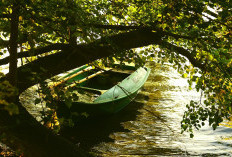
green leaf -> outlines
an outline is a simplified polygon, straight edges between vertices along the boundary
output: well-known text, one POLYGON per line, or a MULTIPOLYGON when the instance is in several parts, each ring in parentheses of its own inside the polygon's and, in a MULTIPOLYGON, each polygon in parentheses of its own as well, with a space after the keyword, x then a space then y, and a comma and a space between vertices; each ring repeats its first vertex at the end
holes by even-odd
POLYGON ((193 138, 194 136, 195 135, 191 133, 190 136, 190 138, 193 138))
POLYGON ((186 74, 185 72, 182 76, 183 78, 187 78, 188 76, 187 72, 186 74))

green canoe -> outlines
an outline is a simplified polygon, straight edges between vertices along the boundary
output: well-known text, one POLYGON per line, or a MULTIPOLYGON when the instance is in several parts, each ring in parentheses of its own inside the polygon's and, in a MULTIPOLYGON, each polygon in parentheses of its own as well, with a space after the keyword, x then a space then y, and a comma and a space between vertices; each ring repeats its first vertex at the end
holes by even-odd
POLYGON ((141 67, 136 70, 135 71, 133 66, 125 66, 123 71, 119 71, 114 69, 102 70, 100 72, 95 69, 92 69, 87 66, 83 66, 63 77, 67 83, 71 84, 74 82, 78 83, 71 85, 72 87, 82 91, 92 92, 96 98, 91 102, 72 102, 70 109, 63 103, 59 104, 58 115, 63 116, 75 113, 75 112, 80 113, 84 112, 91 115, 114 114, 122 109, 130 103, 136 96, 139 91, 146 81, 150 73, 150 69, 145 67, 141 67))

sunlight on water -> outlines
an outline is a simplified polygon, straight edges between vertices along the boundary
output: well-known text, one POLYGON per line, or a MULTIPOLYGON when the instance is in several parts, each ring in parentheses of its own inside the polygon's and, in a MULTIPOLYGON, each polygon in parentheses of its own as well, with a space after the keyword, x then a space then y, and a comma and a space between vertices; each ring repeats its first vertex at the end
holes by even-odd
MULTIPOLYGON (((200 130, 194 132, 194 138, 190 139, 188 133, 180 134, 180 123, 185 110, 185 106, 191 100, 200 101, 200 94, 193 90, 189 90, 188 86, 187 79, 182 78, 180 74, 169 65, 161 65, 150 63, 148 65, 152 70, 150 75, 142 90, 138 95, 135 101, 130 104, 121 112, 109 118, 100 118, 98 123, 92 121, 84 126, 63 131, 62 135, 73 140, 73 142, 83 147, 93 147, 94 152, 101 156, 116 156, 134 157, 147 156, 195 156, 232 156, 232 134, 232 122, 224 122, 216 131, 213 131, 211 127, 205 126, 200 130), (111 140, 107 139, 109 135, 111 140)), ((37 88, 24 92, 21 96, 21 101, 33 116, 40 120, 40 115, 39 111, 43 110, 42 106, 34 105, 34 99, 39 96, 32 92, 37 88)))
MULTIPOLYGON (((230 135, 232 129, 227 127, 221 126, 214 132, 211 127, 205 126, 199 131, 194 132, 194 138, 190 139, 188 133, 180 134, 180 122, 182 119, 183 114, 185 110, 185 105, 189 103, 190 100, 200 101, 200 94, 193 90, 189 90, 187 79, 182 78, 179 73, 168 65, 157 65, 154 69, 154 65, 149 65, 152 67, 152 71, 147 82, 135 101, 144 103, 143 107, 139 110, 136 120, 124 122, 122 124, 124 128, 129 130, 129 132, 116 132, 111 134, 110 137, 116 141, 109 143, 102 143, 94 148, 103 156, 232 156, 231 148, 232 144, 232 136, 230 135)), ((129 105, 133 108, 133 103, 129 105)))

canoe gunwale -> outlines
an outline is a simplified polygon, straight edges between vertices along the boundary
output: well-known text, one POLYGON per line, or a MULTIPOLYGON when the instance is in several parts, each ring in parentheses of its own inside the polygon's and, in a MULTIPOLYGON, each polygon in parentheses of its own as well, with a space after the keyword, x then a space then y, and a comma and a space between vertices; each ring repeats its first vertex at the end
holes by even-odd
MULTIPOLYGON (((72 117, 73 113, 86 113, 90 116, 110 115, 114 114, 118 112, 128 105, 137 95, 139 91, 146 81, 150 73, 150 69, 146 67, 140 67, 128 76, 112 87, 110 88, 104 93, 97 97, 94 101, 100 97, 101 97, 98 102, 90 102, 92 103, 78 101, 72 102, 71 108, 67 106, 64 101, 61 101, 58 108, 57 113, 58 117, 64 117, 68 118, 72 117), (112 95, 113 93, 114 87, 116 90, 116 95, 112 95), (124 87, 126 88, 124 91, 124 87), (107 93, 106 95, 103 94, 107 93), (100 96, 104 95, 103 97, 100 96)), ((96 88, 92 88, 92 90, 99 90, 96 88)), ((82 87, 79 85, 75 86, 78 87, 82 87)))
MULTIPOLYGON (((134 94, 137 93, 144 84, 146 81, 150 73, 150 69, 146 67, 140 67, 146 70, 146 74, 143 79, 143 80, 137 88, 132 91, 128 91, 121 86, 119 84, 123 81, 127 79, 128 79, 128 77, 130 77, 133 73, 127 77, 116 85, 107 90, 108 92, 111 89, 117 87, 115 86, 121 87, 119 88, 126 90, 123 92, 127 95, 124 95, 120 97, 120 96, 116 98, 112 99, 110 99, 102 101, 89 103, 85 102, 78 101, 76 102, 72 102, 75 103, 89 105, 89 106, 94 105, 98 105, 107 103, 111 103, 119 100, 122 99, 129 97, 132 101, 134 98, 130 97, 134 94)), ((137 70, 138 72, 138 68, 135 72, 134 70, 134 74, 137 70)), ((99 90, 94 88, 93 88, 95 90, 99 90)), ((101 96, 100 94, 99 98, 101 96)), ((97 99, 96 97, 95 101, 97 99)))

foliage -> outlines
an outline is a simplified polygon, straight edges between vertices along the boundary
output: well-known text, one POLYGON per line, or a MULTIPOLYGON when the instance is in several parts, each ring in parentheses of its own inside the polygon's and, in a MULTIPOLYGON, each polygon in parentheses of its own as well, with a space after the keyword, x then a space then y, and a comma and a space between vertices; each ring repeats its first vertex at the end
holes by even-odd
MULTIPOLYGON (((0 87, 0 109, 3 108, 8 111, 10 115, 17 114, 19 113, 18 106, 12 102, 11 101, 10 99, 14 98, 17 94, 18 92, 16 88, 12 86, 9 82, 5 80, 6 81, 1 82, 0 87)), ((4 74, 0 73, 0 75, 4 76, 4 74)))
MULTIPOLYGON (((173 64, 183 76, 189 79, 189 87, 197 89, 202 95, 198 102, 191 101, 186 107, 187 109, 181 123, 182 127, 182 131, 190 131, 192 137, 193 128, 199 128, 204 125, 206 120, 215 129, 224 118, 228 118, 232 111, 231 107, 232 97, 232 85, 231 81, 232 67, 231 39, 232 35, 232 4, 230 1, 200 0, 196 1, 192 0, 158 0, 154 1, 148 0, 113 0, 115 1, 103 0, 99 1, 95 0, 52 0, 48 1, 44 0, 23 0, 19 1, 13 0, 6 1, 2 0, 0 3, 0 28, 1 32, 0 37, 0 55, 5 55, 10 48, 10 44, 12 15, 13 6, 19 7, 19 12, 16 16, 19 21, 18 38, 16 41, 18 46, 18 58, 22 58, 22 66, 18 68, 18 85, 19 95, 25 88, 40 82, 36 78, 39 73, 43 81, 57 74, 74 68, 82 63, 86 64, 95 60, 105 58, 102 62, 107 63, 115 58, 121 61, 136 62, 138 66, 142 65, 147 60, 154 60, 154 58, 160 62, 168 62, 173 64), (72 59, 74 54, 76 60, 72 59), (23 84, 23 81, 29 81, 23 84)), ((46 85, 42 85, 41 92, 46 95, 47 102, 47 106, 54 110, 54 106, 50 105, 52 101, 52 93, 46 85)), ((9 93, 13 93, 16 91, 11 88, 9 84, 1 79, 1 91, 5 92, 6 86, 9 93)), ((72 99, 68 92, 56 91, 60 94, 59 99, 67 99, 67 103, 72 99)), ((8 99, 9 95, 4 96, 4 94, 0 96, 1 104, 6 104, 4 101, 8 99)), ((0 60, 1 65, 9 63, 9 56, 0 60)), ((50 119, 54 113, 46 113, 50 119)), ((13 113, 18 113, 16 108, 13 113)), ((35 100, 38 103, 42 100, 35 100)))
MULTIPOLYGON (((65 106, 69 109, 72 105, 73 100, 74 101, 78 101, 79 97, 78 96, 75 92, 72 91, 75 89, 69 88, 64 88, 65 84, 65 83, 62 84, 58 86, 53 86, 53 83, 51 85, 51 80, 47 83, 48 79, 46 82, 39 83, 39 87, 37 91, 39 93, 40 97, 36 99, 35 100, 35 105, 39 104, 43 106, 43 110, 41 112, 42 117, 41 115, 42 120, 41 123, 43 124, 54 131, 54 132, 58 133, 60 129, 60 127, 65 126, 73 127, 74 123, 74 119, 80 118, 86 115, 83 113, 68 114, 64 117, 60 117, 57 115, 58 105, 62 102, 64 102, 65 106)), ((56 82, 59 81, 53 77, 52 82, 56 82)))

